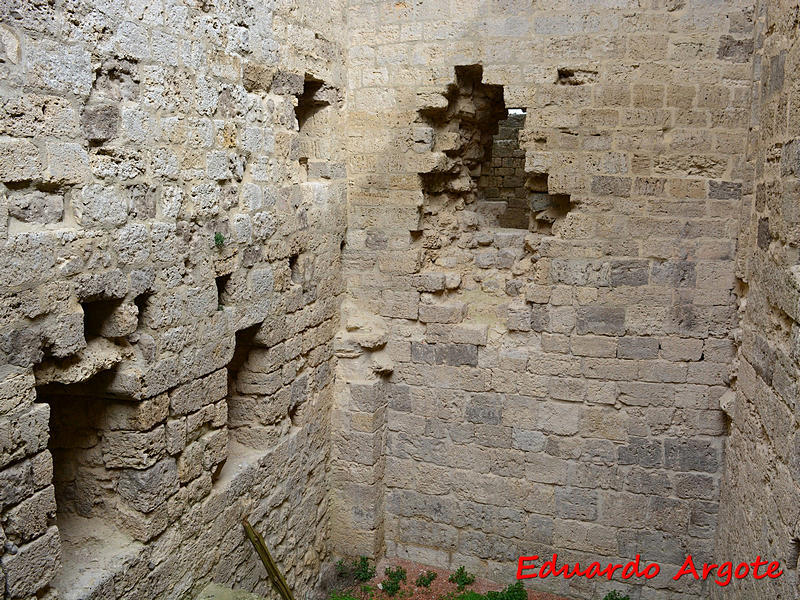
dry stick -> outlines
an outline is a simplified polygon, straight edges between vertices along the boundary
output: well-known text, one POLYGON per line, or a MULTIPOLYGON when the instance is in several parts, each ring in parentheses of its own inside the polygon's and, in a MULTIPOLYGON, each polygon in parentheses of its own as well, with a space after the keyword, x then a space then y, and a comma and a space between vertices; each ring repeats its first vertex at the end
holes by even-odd
POLYGON ((284 600, 294 600, 293 595, 284 578, 270 554, 264 541, 261 535, 255 531, 246 518, 243 518, 243 524, 247 537, 249 538, 266 569, 274 587, 284 600))

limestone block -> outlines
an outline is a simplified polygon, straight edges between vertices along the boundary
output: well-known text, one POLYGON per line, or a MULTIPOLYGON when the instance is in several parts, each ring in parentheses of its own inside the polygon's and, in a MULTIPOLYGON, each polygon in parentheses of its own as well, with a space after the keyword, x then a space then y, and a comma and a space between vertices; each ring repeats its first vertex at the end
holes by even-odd
POLYGON ((12 183, 35 179, 40 177, 41 171, 41 164, 38 148, 28 140, 9 140, 0 142, 0 181, 12 183))
POLYGON ((225 369, 221 369, 207 376, 179 386, 170 392, 170 414, 175 415, 182 415, 197 411, 204 406, 215 403, 227 394, 227 373, 225 369))
POLYGON ((120 114, 119 109, 116 105, 108 104, 88 105, 84 110, 81 116, 81 123, 82 131, 87 140, 94 143, 100 143, 108 141, 116 137, 120 123, 120 114))
POLYGON ((7 537, 19 546, 45 533, 48 528, 48 522, 55 518, 56 508, 55 494, 53 486, 48 486, 8 511, 4 517, 4 529, 7 537))
POLYGON ((424 323, 459 323, 466 317, 467 311, 467 304, 460 302, 445 304, 419 304, 419 320, 424 323))
POLYGON ((25 545, 20 547, 16 555, 6 554, 0 558, 0 562, 6 577, 6 591, 10 599, 19 599, 32 597, 51 580, 60 566, 61 558, 61 545, 57 528, 53 526, 48 529, 45 534, 25 545))
POLYGON ((112 520, 121 528, 126 531, 138 541, 146 542, 153 539, 165 530, 169 524, 169 516, 165 503, 158 506, 146 514, 128 506, 125 500, 120 499, 111 513, 112 520))
POLYGON ((35 404, 31 406, 23 406, 0 417, 0 468, 20 459, 37 453, 47 447, 48 433, 48 423, 50 412, 48 404, 35 404))
POLYGON ((155 464, 166 452, 166 446, 165 431, 163 425, 146 432, 124 431, 108 431, 103 438, 102 454, 104 464, 109 468, 122 468, 145 469, 155 464))
POLYGON ((4 415, 15 409, 23 409, 28 407, 32 404, 36 397, 34 387, 36 383, 31 370, 9 365, 4 365, 0 367, 0 415, 4 415))
POLYGON ((152 398, 138 402, 109 402, 105 409, 105 426, 112 430, 125 430, 148 431, 166 419, 168 415, 169 399, 168 394, 164 393, 152 398))
POLYGON ((10 216, 24 222, 44 224, 58 223, 63 217, 64 205, 64 198, 62 194, 34 191, 27 193, 14 195, 9 198, 8 205, 8 212, 10 216))
POLYGON ((171 457, 167 457, 149 468, 144 470, 130 469, 123 469, 117 481, 116 488, 119 495, 123 498, 134 508, 144 513, 148 513, 164 502, 179 489, 178 471, 175 459, 171 457))
POLYGON ((84 183, 89 175, 89 160, 87 152, 79 143, 53 142, 48 141, 45 146, 46 166, 44 173, 45 182, 65 185, 84 183))
POLYGON ((96 184, 92 184, 84 187, 80 193, 73 195, 75 218, 82 225, 88 227, 115 227, 126 223, 131 205, 131 201, 127 194, 115 187, 96 184))
POLYGON ((582 335, 589 333, 604 335, 620 335, 625 333, 625 309, 621 307, 601 306, 594 306, 580 307, 577 312, 577 332, 582 335))

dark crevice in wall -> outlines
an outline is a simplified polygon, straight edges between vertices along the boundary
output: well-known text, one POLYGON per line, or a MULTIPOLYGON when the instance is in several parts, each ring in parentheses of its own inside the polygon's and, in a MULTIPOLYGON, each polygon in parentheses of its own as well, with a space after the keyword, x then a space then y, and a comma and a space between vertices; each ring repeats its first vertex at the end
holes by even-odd
POLYGON ((231 273, 215 277, 215 283, 217 291, 218 305, 218 310, 222 310, 226 304, 227 294, 227 287, 229 282, 231 278, 231 273))
POLYGON ((562 67, 557 69, 557 78, 556 83, 562 85, 581 85, 593 83, 597 80, 598 72, 594 70, 590 70, 573 68, 562 67))
POLYGON ((84 334, 87 340, 98 336, 111 337, 115 337, 113 327, 110 322, 113 316, 122 304, 122 300, 99 300, 92 302, 85 302, 81 304, 84 314, 84 334))

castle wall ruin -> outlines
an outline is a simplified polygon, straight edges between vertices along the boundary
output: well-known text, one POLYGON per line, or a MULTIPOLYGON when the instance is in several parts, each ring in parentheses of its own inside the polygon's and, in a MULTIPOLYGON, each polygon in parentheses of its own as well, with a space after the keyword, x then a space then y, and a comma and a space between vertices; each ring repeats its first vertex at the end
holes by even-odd
POLYGON ((326 570, 339 556, 385 556, 471 571, 502 583, 513 579, 519 555, 557 553, 564 562, 625 562, 638 554, 661 565, 661 575, 648 581, 559 580, 526 582, 536 589, 587 599, 617 588, 647 600, 761 597, 763 582, 735 581, 728 587, 672 577, 689 553, 697 563, 770 557, 786 565, 785 577, 769 582, 771 598, 797 597, 798 527, 797 363, 798 305, 796 48, 798 7, 772 0, 555 0, 295 2, 291 0, 8 0, 0 5, 0 523, 0 588, 9 600, 189 599, 211 580, 274 597, 239 523, 246 516, 264 535, 298 600, 317 595, 326 570))

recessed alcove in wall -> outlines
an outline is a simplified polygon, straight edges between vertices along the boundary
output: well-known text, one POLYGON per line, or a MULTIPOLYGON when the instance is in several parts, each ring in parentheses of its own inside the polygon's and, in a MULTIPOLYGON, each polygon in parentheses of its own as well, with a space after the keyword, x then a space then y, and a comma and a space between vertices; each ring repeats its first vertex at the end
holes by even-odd
POLYGON ((243 374, 244 367, 253 348, 253 341, 261 324, 259 324, 236 332, 234 352, 232 357, 227 366, 228 381, 227 406, 228 420, 227 424, 231 438, 236 441, 242 441, 243 437, 239 435, 240 429, 246 427, 249 421, 256 419, 252 412, 254 407, 252 400, 240 378, 243 374))
POLYGON ((226 298, 227 286, 231 278, 231 273, 216 276, 215 279, 215 285, 217 290, 218 306, 219 311, 224 307, 226 302, 226 298))
POLYGON ((324 81, 306 73, 302 94, 297 97, 297 105, 295 109, 299 132, 298 141, 298 160, 307 179, 313 180, 329 175, 326 169, 321 168, 319 162, 326 162, 331 155, 330 134, 332 127, 330 120, 332 113, 330 96, 333 89, 326 86, 324 81))
POLYGON ((92 378, 80 384, 49 384, 36 386, 36 402, 49 404, 50 409, 48 449, 52 457, 56 510, 55 523, 58 527, 62 550, 62 567, 52 584, 63 600, 77 600, 97 585, 97 577, 108 572, 126 556, 137 554, 142 546, 114 524, 113 513, 115 507, 117 470, 107 468, 104 462, 102 447, 108 428, 108 408, 115 399, 83 395, 81 391, 92 385, 92 378))

